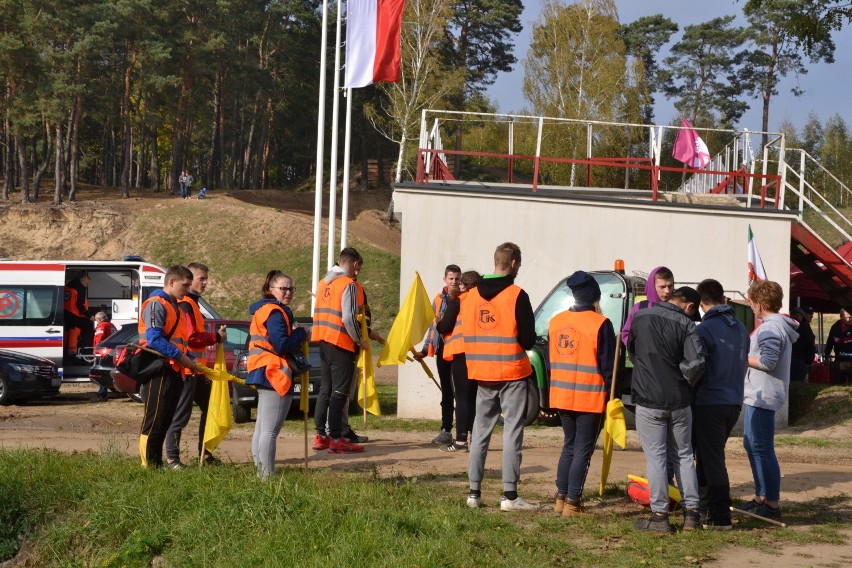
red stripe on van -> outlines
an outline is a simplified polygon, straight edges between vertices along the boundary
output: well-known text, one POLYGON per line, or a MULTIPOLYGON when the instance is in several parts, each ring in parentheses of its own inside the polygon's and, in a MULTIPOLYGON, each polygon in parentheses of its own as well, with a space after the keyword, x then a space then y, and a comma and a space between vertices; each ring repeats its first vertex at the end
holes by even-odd
POLYGON ((142 268, 142 272, 152 272, 161 274, 165 274, 165 271, 155 266, 146 265, 142 265, 141 270, 142 268))
POLYGON ((46 264, 30 263, 0 263, 0 270, 36 270, 59 271, 65 271, 65 265, 59 264, 52 264, 44 263, 46 264))
POLYGON ((0 339, 0 348, 8 349, 21 348, 44 347, 62 347, 63 343, 62 338, 29 339, 13 339, 0 339))

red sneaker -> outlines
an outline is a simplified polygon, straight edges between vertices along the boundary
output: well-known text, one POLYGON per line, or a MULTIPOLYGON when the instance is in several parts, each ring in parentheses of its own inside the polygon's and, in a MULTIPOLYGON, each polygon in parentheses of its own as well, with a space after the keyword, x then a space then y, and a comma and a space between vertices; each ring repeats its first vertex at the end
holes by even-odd
POLYGON ((364 446, 349 442, 342 438, 337 441, 331 440, 327 451, 330 453, 358 453, 364 451, 364 446))
POLYGON ((323 450, 328 449, 330 444, 331 440, 330 436, 323 436, 319 434, 316 434, 315 439, 313 445, 313 450, 323 450))

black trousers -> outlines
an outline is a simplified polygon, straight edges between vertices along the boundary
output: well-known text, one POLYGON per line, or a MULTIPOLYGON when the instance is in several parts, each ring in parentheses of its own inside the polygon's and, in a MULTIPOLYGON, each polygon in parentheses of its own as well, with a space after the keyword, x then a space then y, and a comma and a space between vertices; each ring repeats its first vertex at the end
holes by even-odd
POLYGON ((730 485, 725 459, 725 446, 728 438, 739 417, 741 405, 722 405, 700 406, 692 406, 693 416, 693 426, 692 437, 696 461, 696 469, 699 488, 699 509, 707 512, 711 521, 718 525, 730 525, 730 508, 731 504, 730 485))
POLYGON ((465 442, 468 438, 468 432, 472 431, 473 423, 475 418, 476 400, 478 385, 476 381, 468 379, 465 354, 461 353, 454 356, 451 363, 452 367, 452 375, 455 398, 456 428, 456 440, 465 442))
POLYGON ((437 368, 441 390, 441 429, 448 432, 452 429, 454 409, 454 384, 452 363, 443 359, 443 349, 439 349, 435 355, 437 368))
POLYGON ((356 353, 348 351, 337 346, 323 341, 320 345, 321 369, 321 384, 315 411, 315 426, 317 433, 324 436, 326 432, 326 423, 328 423, 328 434, 334 439, 340 439, 342 432, 342 413, 348 410, 348 404, 356 363, 356 353))
POLYGON ((167 432, 172 422, 182 385, 182 379, 176 370, 167 367, 162 376, 154 377, 145 387, 143 420, 140 435, 140 453, 142 467, 161 467, 163 462, 163 447, 167 432))

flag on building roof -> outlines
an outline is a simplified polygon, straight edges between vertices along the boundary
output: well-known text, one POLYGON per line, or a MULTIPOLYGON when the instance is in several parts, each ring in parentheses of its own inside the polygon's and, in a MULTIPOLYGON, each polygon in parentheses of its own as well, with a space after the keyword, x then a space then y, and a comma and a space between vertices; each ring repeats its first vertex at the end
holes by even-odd
POLYGON ((344 86, 348 88, 364 87, 376 82, 399 82, 401 71, 401 50, 400 45, 402 18, 405 4, 404 0, 348 0, 347 5, 346 59, 344 86))
POLYGON ((750 287, 755 282, 767 279, 766 273, 756 243, 751 227, 749 224, 748 233, 748 283, 750 287))
POLYGON ((705 167, 710 163, 711 159, 707 146, 695 130, 687 119, 683 119, 674 143, 673 153, 673 157, 690 168, 701 169, 705 167))

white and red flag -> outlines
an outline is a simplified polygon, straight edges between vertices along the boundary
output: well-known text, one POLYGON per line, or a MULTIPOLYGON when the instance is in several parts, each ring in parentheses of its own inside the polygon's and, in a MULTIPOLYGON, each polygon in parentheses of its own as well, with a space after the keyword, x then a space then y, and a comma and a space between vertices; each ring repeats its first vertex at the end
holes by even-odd
POLYGON ((710 163, 711 159, 708 148, 687 119, 683 119, 674 143, 673 154, 674 158, 692 168, 698 169, 702 169, 710 163))
POLYGON ((748 233, 748 282, 749 286, 758 281, 766 280, 767 278, 766 273, 750 226, 749 224, 748 233))
POLYGON ((400 37, 405 0, 348 0, 347 5, 346 59, 344 87, 349 88, 364 87, 376 82, 396 82, 400 80, 401 60, 400 37))

